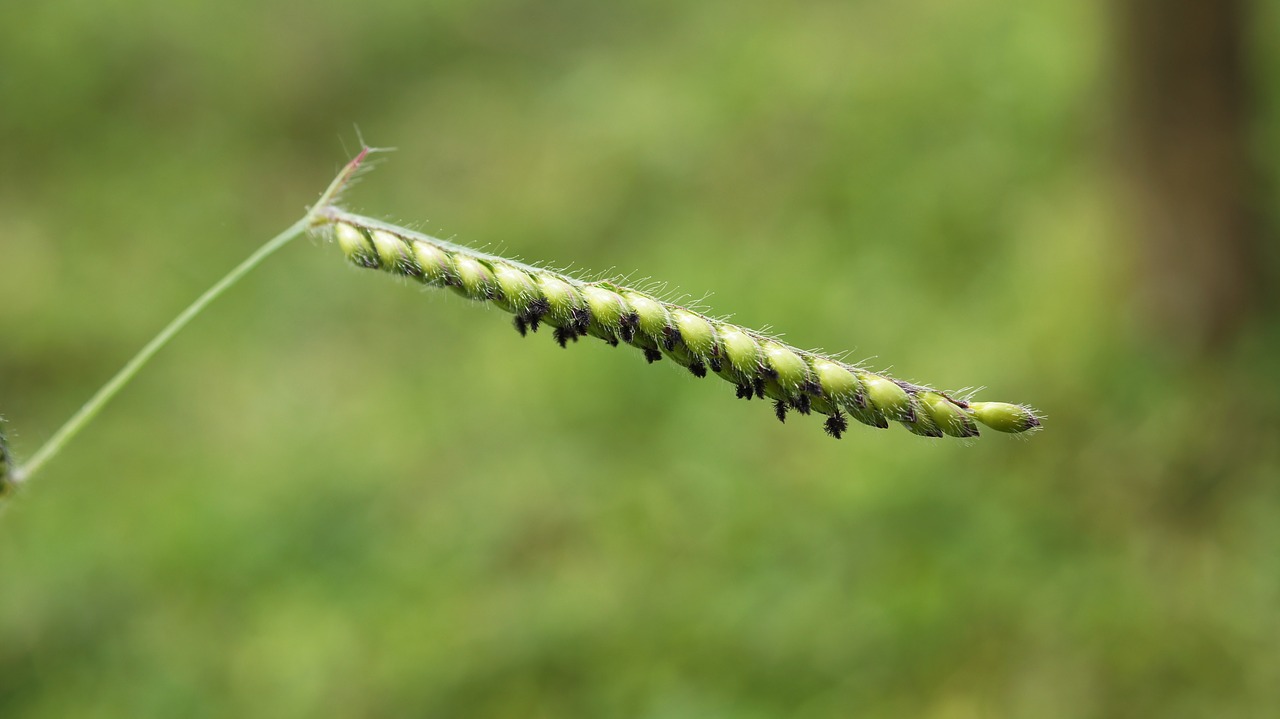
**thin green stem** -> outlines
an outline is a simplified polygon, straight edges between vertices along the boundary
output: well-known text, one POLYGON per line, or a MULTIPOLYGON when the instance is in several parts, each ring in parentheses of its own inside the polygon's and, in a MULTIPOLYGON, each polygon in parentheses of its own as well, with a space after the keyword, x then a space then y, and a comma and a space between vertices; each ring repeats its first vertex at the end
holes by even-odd
POLYGON ((136 375, 139 370, 185 326, 211 303, 266 258, 281 248, 309 227, 312 218, 307 215, 270 240, 201 295, 137 353, 122 369, 95 393, 29 460, 14 471, 14 483, 21 483, 29 479, 50 459, 57 455, 68 441, 72 439, 136 375))
MULTIPOLYGON (((143 366, 183 328, 212 302, 268 257, 316 224, 319 214, 329 206, 351 179, 371 149, 365 147, 337 176, 321 196, 319 200, 302 218, 267 242, 201 295, 140 350, 123 368, 104 385, 24 464, 13 468, 7 480, 11 489, 15 489, 33 476, 73 438, 130 382, 143 366)), ((5 477, 0 476, 0 497, 5 495, 5 477)))

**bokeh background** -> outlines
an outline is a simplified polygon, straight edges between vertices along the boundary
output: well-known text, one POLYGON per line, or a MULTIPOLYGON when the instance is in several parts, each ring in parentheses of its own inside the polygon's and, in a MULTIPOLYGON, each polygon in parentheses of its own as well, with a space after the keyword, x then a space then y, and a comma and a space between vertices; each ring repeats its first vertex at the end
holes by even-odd
POLYGON ((197 319, 0 517, 0 717, 270 716, 691 717, 1268 716, 1280 703, 1280 333, 1275 300, 1280 159, 1280 3, 1193 1, 621 2, 482 0, 257 3, 51 0, 0 4, 0 405, 17 454, 28 457, 81 402, 194 296, 304 210, 358 145, 354 123, 370 143, 400 148, 346 197, 349 208, 555 265, 655 277, 750 326, 773 325, 795 344, 848 351, 900 376, 1041 407, 1048 429, 1026 441, 989 432, 970 445, 860 427, 832 442, 812 417, 778 424, 764 404, 735 402, 732 387, 590 341, 562 350, 544 333, 521 341, 504 314, 345 265, 335 247, 301 239, 197 319))

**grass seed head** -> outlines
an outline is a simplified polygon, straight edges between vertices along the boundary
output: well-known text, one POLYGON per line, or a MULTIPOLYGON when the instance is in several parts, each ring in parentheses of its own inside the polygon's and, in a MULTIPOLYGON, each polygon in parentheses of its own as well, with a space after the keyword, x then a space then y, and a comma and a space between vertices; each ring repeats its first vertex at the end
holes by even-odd
POLYGON ((588 334, 616 345, 624 342, 639 349, 650 364, 666 355, 698 378, 714 373, 734 385, 739 399, 772 398, 775 415, 782 422, 792 409, 803 416, 815 412, 826 415, 823 430, 838 439, 847 431, 850 417, 863 424, 884 429, 894 420, 915 434, 927 437, 977 437, 977 421, 1003 432, 1024 432, 1041 426, 1035 412, 1024 406, 997 402, 960 402, 931 389, 897 381, 815 352, 802 351, 733 324, 711 320, 700 313, 656 299, 649 294, 607 282, 584 282, 563 274, 490 255, 330 208, 325 215, 344 254, 355 264, 419 278, 428 285, 447 286, 475 301, 489 301, 514 315, 514 325, 521 335, 537 330, 542 321, 554 327, 554 340, 563 347, 588 334))

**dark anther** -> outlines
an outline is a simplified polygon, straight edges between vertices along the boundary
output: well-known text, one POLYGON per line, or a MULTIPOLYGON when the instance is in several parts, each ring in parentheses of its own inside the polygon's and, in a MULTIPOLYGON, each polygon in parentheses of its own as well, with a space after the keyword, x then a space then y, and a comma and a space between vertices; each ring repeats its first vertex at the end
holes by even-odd
POLYGON ((707 373, 707 366, 700 360, 695 360, 687 367, 695 377, 702 378, 706 377, 707 373))
POLYGON ((555 340, 562 348, 567 347, 567 342, 570 340, 577 341, 577 336, 573 331, 560 327, 556 327, 553 336, 555 340))
POLYGON ((571 320, 572 328, 578 335, 586 335, 591 322, 591 316, 589 311, 585 308, 574 308, 572 311, 572 316, 571 320))
POLYGON ((622 315, 619 321, 619 333, 622 340, 629 343, 634 339, 639 323, 639 315, 634 312, 622 315))
POLYGON ((662 354, 657 350, 650 348, 644 348, 643 351, 644 356, 648 363, 652 363, 662 359, 662 354))
POLYGON ((775 415, 779 421, 785 423, 788 408, 785 402, 781 400, 776 400, 774 406, 775 415))
POLYGON ((742 399, 751 400, 754 394, 752 387, 746 384, 738 384, 736 387, 737 398, 742 399))
POLYGON ((766 362, 761 362, 760 367, 762 374, 769 379, 778 379, 778 372, 770 365, 766 362))
POLYGON ((764 391, 765 384, 762 378, 756 377, 758 378, 754 378, 752 386, 756 397, 760 399, 765 399, 765 389, 764 391))
POLYGON ((550 311, 550 306, 548 300, 544 297, 537 297, 530 301, 525 312, 526 316, 531 318, 534 317, 540 318, 550 311))
POLYGON ((423 275, 423 271, 417 262, 408 258, 402 258, 398 263, 398 270, 404 275, 420 279, 423 275))
POLYGON ((722 363, 719 357, 714 356, 709 359, 709 365, 711 370, 718 373, 722 370, 722 363))
POLYGON ((826 419, 824 428, 827 434, 837 439, 841 438, 843 432, 847 430, 848 426, 848 420, 838 408, 834 413, 826 419))
POLYGON ((519 334, 523 337, 526 336, 528 328, 525 318, 518 315, 514 319, 514 325, 519 334))
POLYGON ((801 391, 814 397, 821 397, 823 393, 821 385, 817 382, 813 380, 807 380, 802 386, 801 391))
POLYGON ((865 395, 859 390, 854 396, 853 400, 855 405, 861 409, 865 409, 867 406, 867 401, 865 395))
POLYGON ((798 412, 803 415, 807 415, 810 414, 811 408, 811 399, 807 394, 801 393, 792 401, 791 406, 798 412))
POLYGON ((665 349, 669 351, 673 350, 676 342, 681 339, 681 337, 678 329, 672 326, 665 326, 663 330, 662 344, 665 349))

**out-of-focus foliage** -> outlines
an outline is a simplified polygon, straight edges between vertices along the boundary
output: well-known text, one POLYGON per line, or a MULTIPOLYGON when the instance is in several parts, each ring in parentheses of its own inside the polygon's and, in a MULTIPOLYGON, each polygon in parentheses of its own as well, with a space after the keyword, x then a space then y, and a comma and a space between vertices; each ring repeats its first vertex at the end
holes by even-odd
MULTIPOLYGON (((371 142, 402 148, 347 197, 351 208, 549 263, 654 276, 751 326, 771 324, 800 346, 848 347, 907 378, 986 385, 988 397, 1028 401, 1048 413, 1047 430, 1025 442, 991 433, 969 447, 856 426, 838 443, 800 417, 780 427, 762 405, 734 402, 732 389, 591 341, 562 351, 543 335, 521 341, 502 314, 348 267, 334 248, 298 241, 200 319, 0 517, 0 716, 609 716, 1261 716, 1280 704, 1280 387, 1274 373, 1280 330, 1271 316, 1212 359, 1184 358, 1145 331, 1132 303, 1135 273, 1111 158, 1107 16, 1101 2, 1000 0, 876 2, 468 2, 256 3, 45 0, 0 5, 0 404, 18 457, 29 454, 152 333, 236 261, 299 215, 355 147, 353 121, 371 142)), ((1280 11, 1257 2, 1258 158, 1273 199, 1280 155, 1280 11)))

